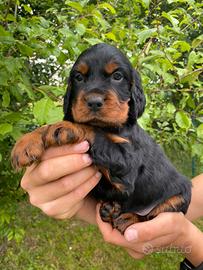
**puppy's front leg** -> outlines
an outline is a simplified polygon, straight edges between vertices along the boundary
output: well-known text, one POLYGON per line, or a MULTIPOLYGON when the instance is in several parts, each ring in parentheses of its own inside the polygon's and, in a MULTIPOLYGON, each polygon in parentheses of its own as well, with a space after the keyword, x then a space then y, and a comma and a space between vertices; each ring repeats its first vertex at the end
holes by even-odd
POLYGON ((92 128, 84 125, 76 124, 67 121, 64 121, 51 125, 44 126, 37 129, 32 132, 25 134, 15 145, 12 151, 11 156, 13 167, 18 170, 23 167, 30 166, 34 162, 39 161, 44 151, 49 147, 53 146, 57 146, 67 144, 71 144, 80 142, 84 140, 88 140, 92 144, 95 136, 92 128))

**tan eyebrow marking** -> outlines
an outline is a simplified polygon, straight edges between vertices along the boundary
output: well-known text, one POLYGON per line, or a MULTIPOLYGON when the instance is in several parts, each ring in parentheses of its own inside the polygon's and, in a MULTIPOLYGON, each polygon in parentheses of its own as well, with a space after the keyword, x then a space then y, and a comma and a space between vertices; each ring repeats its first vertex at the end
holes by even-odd
POLYGON ((80 72, 81 74, 86 75, 89 69, 89 66, 84 62, 79 63, 76 67, 76 70, 80 72))
POLYGON ((118 64, 114 62, 110 61, 112 62, 107 63, 104 68, 105 70, 108 74, 112 74, 118 67, 118 64))

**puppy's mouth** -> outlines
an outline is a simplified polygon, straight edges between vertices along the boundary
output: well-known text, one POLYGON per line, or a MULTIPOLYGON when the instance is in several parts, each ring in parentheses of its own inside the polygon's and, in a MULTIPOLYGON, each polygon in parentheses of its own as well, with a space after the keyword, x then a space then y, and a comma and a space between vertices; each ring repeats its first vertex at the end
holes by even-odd
POLYGON ((84 90, 81 92, 75 101, 72 106, 72 114, 75 122, 80 123, 88 124, 94 126, 103 127, 114 126, 121 126, 127 121, 129 108, 128 104, 128 100, 126 101, 120 101, 116 94, 113 90, 109 90, 105 95, 98 93, 91 93, 85 94, 84 90))

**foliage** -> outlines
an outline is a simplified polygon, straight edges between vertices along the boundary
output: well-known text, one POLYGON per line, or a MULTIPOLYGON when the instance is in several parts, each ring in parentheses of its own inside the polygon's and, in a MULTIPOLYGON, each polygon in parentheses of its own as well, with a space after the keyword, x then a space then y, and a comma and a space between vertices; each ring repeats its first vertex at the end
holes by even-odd
POLYGON ((203 108, 202 69, 203 57, 202 46, 203 40, 202 23, 203 5, 201 0, 169 0, 165 1, 155 0, 142 0, 134 1, 124 0, 98 1, 92 0, 70 1, 9 0, 5 1, 0 0, 0 97, 0 206, 0 237, 19 240, 24 233, 15 227, 15 206, 24 194, 19 188, 20 175, 14 174, 10 165, 10 152, 15 140, 22 134, 32 129, 38 125, 55 122, 62 119, 62 97, 65 90, 64 86, 72 63, 85 48, 96 43, 103 42, 114 44, 124 51, 141 74, 144 89, 147 96, 147 108, 139 123, 152 134, 157 141, 166 147, 174 147, 180 151, 186 151, 193 156, 197 156, 203 161, 203 108))

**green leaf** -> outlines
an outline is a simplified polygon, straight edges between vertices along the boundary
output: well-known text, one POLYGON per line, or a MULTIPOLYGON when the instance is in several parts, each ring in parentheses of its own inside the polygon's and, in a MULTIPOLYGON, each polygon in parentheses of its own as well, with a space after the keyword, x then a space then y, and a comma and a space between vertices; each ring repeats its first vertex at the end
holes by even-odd
POLYGON ((176 48, 180 48, 180 49, 182 52, 189 51, 191 47, 190 44, 185 41, 176 41, 173 43, 173 47, 176 48))
POLYGON ((90 45, 94 45, 98 43, 101 43, 103 41, 97 38, 84 38, 84 40, 86 40, 90 45))
POLYGON ((185 82, 190 83, 191 83, 197 80, 200 73, 201 74, 203 70, 203 69, 199 69, 195 70, 191 72, 188 72, 190 73, 184 75, 180 78, 180 82, 183 83, 187 83, 185 82))
POLYGON ((15 16, 12 15, 14 14, 8 14, 6 18, 7 21, 14 21, 15 23, 16 19, 15 16))
POLYGON ((41 86, 37 88, 41 91, 42 91, 43 94, 53 93, 56 96, 63 96, 65 92, 65 91, 64 87, 59 86, 45 85, 41 85, 41 86))
POLYGON ((107 38, 116 42, 117 42, 117 40, 115 34, 111 32, 110 32, 106 34, 105 33, 106 38, 107 38))
POLYGON ((180 128, 187 130, 190 128, 191 124, 191 120, 188 116, 184 111, 179 111, 176 113, 175 120, 176 122, 180 128))
POLYGON ((13 128, 13 126, 11 124, 7 123, 2 123, 4 124, 0 124, 0 134, 3 135, 7 134, 8 133, 12 132, 13 128))
POLYGON ((83 24, 79 23, 77 23, 75 27, 75 28, 77 32, 80 36, 84 34, 86 32, 86 28, 83 24))
POLYGON ((22 55, 31 56, 32 56, 33 52, 33 49, 22 42, 21 41, 17 41, 17 46, 19 49, 22 55))
POLYGON ((24 10, 31 14, 33 14, 33 12, 30 6, 28 5, 23 4, 22 7, 23 5, 24 10))
POLYGON ((0 24, 0 42, 7 44, 7 43, 9 44, 14 42, 15 40, 10 32, 6 31, 0 24))
POLYGON ((198 143, 195 143, 197 144, 193 144, 192 147, 192 152, 193 156, 197 155, 198 157, 202 157, 203 155, 203 144, 201 143, 202 144, 198 143))
POLYGON ((78 13, 82 13, 83 9, 82 5, 79 3, 78 2, 66 1, 65 4, 77 10, 78 11, 80 12, 78 13))
POLYGON ((3 99, 2 106, 4 107, 8 107, 10 103, 10 95, 8 91, 5 91, 3 94, 3 99))
POLYGON ((203 43, 203 34, 199 36, 192 41, 192 47, 195 48, 199 46, 199 45, 203 43))
POLYGON ((142 1, 145 5, 148 9, 151 1, 151 0, 142 0, 142 1))
POLYGON ((194 51, 193 51, 189 54, 188 59, 187 69, 192 70, 193 70, 194 65, 199 64, 197 63, 203 64, 203 54, 199 53, 197 53, 194 51))
POLYGON ((107 28, 111 26, 110 25, 107 21, 107 20, 104 19, 100 11, 95 9, 92 13, 92 14, 94 18, 94 20, 96 20, 101 26, 104 31, 106 31, 107 28))
POLYGON ((57 122, 62 121, 64 114, 63 115, 63 110, 62 106, 60 107, 53 107, 49 110, 46 121, 47 124, 52 124, 57 122))
POLYGON ((113 6, 108 3, 102 3, 101 5, 100 3, 98 7, 101 8, 103 8, 108 11, 110 11, 113 15, 116 14, 116 11, 113 6))
POLYGON ((157 30, 156 28, 152 28, 150 29, 144 30, 142 31, 137 34, 138 38, 138 43, 140 44, 146 41, 146 39, 147 39, 153 36, 157 36, 155 34, 157 30))
POLYGON ((11 34, 8 30, 7 32, 0 24, 0 36, 3 37, 7 36, 11 36, 11 34))
POLYGON ((26 77, 23 77, 24 81, 24 83, 18 83, 17 86, 23 91, 21 92, 26 92, 28 95, 30 99, 34 100, 34 92, 32 90, 31 85, 29 85, 26 79, 26 77))
POLYGON ((10 78, 10 77, 7 71, 5 70, 0 70, 0 85, 3 86, 8 86, 8 82, 10 78))
POLYGON ((175 107, 172 103, 168 103, 166 107, 168 113, 173 114, 175 113, 176 109, 175 107))
POLYGON ((34 116, 40 125, 46 124, 48 119, 48 115, 50 111, 54 106, 54 102, 49 98, 45 97, 38 101, 34 104, 33 112, 34 116))
POLYGON ((165 10, 163 13, 162 11, 162 16, 165 18, 170 21, 173 26, 175 31, 178 31, 179 30, 178 26, 179 22, 170 12, 166 13, 165 10))
MULTIPOLYGON (((203 139, 203 124, 200 124, 197 128, 197 135, 199 138, 203 139)), ((203 153, 202 152, 202 154, 203 154, 203 153)))
POLYGON ((60 65, 63 65, 68 58, 69 58, 67 52, 66 54, 61 51, 58 57, 57 58, 58 61, 60 65))

